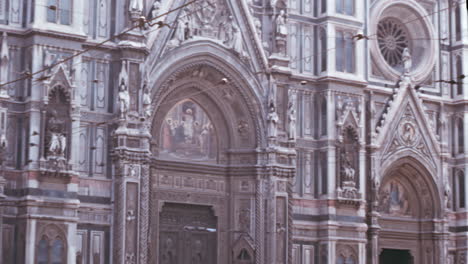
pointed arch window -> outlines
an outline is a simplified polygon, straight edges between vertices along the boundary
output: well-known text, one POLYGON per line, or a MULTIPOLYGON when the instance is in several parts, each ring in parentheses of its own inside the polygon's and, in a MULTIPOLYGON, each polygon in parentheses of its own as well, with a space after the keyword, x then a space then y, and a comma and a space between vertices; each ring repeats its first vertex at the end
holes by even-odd
POLYGON ((456 71, 457 89, 457 95, 462 95, 463 93, 463 80, 458 77, 463 74, 462 61, 461 56, 457 56, 456 59, 456 71))
POLYGON ((66 243, 58 228, 54 225, 48 225, 42 233, 41 238, 37 243, 35 256, 36 264, 66 264, 66 243))
POLYGON ((48 264, 49 262, 49 243, 46 237, 43 237, 39 242, 37 248, 37 264, 48 264))
POLYGON ((454 11, 455 15, 455 31, 456 41, 462 40, 461 39, 461 10, 459 5, 457 2, 457 4, 454 11))
POLYGON ((463 170, 458 170, 457 175, 457 180, 456 178, 458 185, 458 202, 459 208, 465 208, 466 205, 465 200, 466 195, 465 192, 465 174, 463 170))
POLYGON ((336 12, 338 13, 347 15, 352 16, 354 15, 354 0, 336 0, 336 12))
POLYGON ((43 7, 47 9, 47 22, 56 23, 58 23, 64 25, 70 25, 71 23, 71 16, 72 0, 48 0, 47 2, 47 6, 43 7))
POLYGON ((352 39, 352 34, 348 32, 337 31, 336 36, 336 71, 343 72, 354 73, 355 69, 354 65, 355 49, 354 41, 352 39))
POLYGON ((456 153, 459 154, 463 154, 464 152, 464 125, 463 120, 462 118, 458 118, 456 124, 456 129, 457 149, 456 153))
POLYGON ((327 41, 326 32, 324 28, 320 28, 319 30, 320 48, 319 59, 320 57, 320 69, 319 73, 327 70, 327 41))

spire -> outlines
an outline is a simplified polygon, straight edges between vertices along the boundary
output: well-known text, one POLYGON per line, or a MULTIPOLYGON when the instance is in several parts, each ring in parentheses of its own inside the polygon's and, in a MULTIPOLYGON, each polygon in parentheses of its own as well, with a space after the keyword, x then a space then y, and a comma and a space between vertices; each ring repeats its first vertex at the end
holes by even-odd
MULTIPOLYGON (((9 55, 9 51, 7 39, 7 33, 4 31, 2 36, 2 40, 0 58, 0 83, 5 84, 8 80, 8 73, 9 55)), ((7 96, 7 91, 6 86, 2 86, 4 87, 0 87, 0 96, 7 96)))

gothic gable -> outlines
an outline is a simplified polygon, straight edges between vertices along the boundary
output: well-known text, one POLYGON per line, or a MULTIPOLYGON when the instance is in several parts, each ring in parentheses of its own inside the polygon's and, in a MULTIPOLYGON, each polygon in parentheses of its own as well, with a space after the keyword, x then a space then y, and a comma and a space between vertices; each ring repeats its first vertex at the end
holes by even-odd
MULTIPOLYGON (((203 41, 209 41, 217 44, 234 54, 250 67, 253 72, 263 71, 267 65, 267 59, 261 44, 261 24, 259 20, 252 15, 247 5, 244 1, 211 0, 201 0, 184 8, 177 12, 174 12, 162 18, 169 27, 164 27, 159 30, 151 30, 148 36, 151 52, 154 59, 148 61, 156 61, 156 58, 161 57, 170 50, 174 49, 192 42, 203 41)), ((168 10, 173 9, 181 5, 178 0, 173 2, 172 6, 167 6, 168 10)))
POLYGON ((414 89, 409 83, 402 81, 400 87, 390 100, 381 120, 379 122, 379 126, 377 126, 376 145, 381 148, 383 153, 381 163, 382 164, 394 154, 400 152, 408 150, 416 153, 435 168, 437 163, 434 158, 440 154, 440 147, 432 128, 431 127, 432 123, 426 114, 421 100, 414 89), (388 118, 395 117, 392 119, 388 118))

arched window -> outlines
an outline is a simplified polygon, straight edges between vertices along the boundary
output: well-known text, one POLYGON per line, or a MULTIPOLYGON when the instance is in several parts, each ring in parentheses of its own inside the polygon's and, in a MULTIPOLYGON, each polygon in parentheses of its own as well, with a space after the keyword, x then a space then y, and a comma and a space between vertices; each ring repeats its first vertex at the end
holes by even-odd
POLYGON ((337 258, 337 264, 346 264, 345 261, 345 257, 341 255, 337 258))
POLYGON ((52 244, 51 255, 51 263, 54 264, 60 264, 65 263, 64 260, 64 246, 62 241, 60 238, 56 238, 52 244))
POLYGON ((457 121, 457 153, 459 154, 463 154, 464 152, 464 127, 463 120, 462 118, 458 118, 457 121))
POLYGON ((461 40, 461 10, 459 5, 461 5, 458 2, 457 4, 454 11, 455 15, 455 31, 456 39, 457 41, 461 40))
POLYGON ((326 98, 322 98, 320 103, 321 107, 320 114, 320 135, 323 136, 327 135, 327 102, 326 98))
POLYGON ((343 72, 353 73, 354 71, 355 52, 354 43, 352 39, 352 33, 346 33, 337 31, 336 36, 336 71, 343 72))
POLYGON ((350 15, 350 16, 354 15, 354 0, 336 0, 336 12, 342 14, 350 15))
POLYGON ((326 33, 325 29, 321 28, 320 29, 320 65, 321 65, 319 73, 327 70, 327 52, 328 54, 327 45, 327 40, 326 33))
POLYGON ((459 196, 459 208, 465 208, 465 177, 464 172, 463 170, 459 170, 458 175, 458 184, 459 188, 458 192, 459 196))
POLYGON ((337 33, 336 31, 336 40, 335 44, 336 52, 336 71, 344 72, 344 46, 345 42, 344 39, 344 35, 343 33, 338 31, 337 33))
POLYGON ((37 264, 49 264, 49 243, 46 237, 43 237, 39 242, 37 248, 37 264))
POLYGON ((345 48, 346 72, 353 73, 354 71, 354 56, 355 58, 354 51, 354 43, 352 39, 352 37, 350 33, 346 33, 345 36, 345 48))
POLYGON ((461 56, 457 56, 456 59, 456 69, 457 91, 457 95, 462 95, 463 93, 463 81, 459 76, 463 75, 462 62, 461 56))
POLYGON ((59 228, 54 225, 47 225, 43 230, 42 234, 41 239, 37 244, 36 249, 36 264, 62 264, 66 263, 66 243, 63 237, 62 233, 59 228))

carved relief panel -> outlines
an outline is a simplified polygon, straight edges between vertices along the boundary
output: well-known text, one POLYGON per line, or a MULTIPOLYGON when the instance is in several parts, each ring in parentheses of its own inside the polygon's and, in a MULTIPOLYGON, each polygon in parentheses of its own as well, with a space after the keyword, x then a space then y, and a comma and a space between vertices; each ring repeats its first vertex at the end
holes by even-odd
POLYGON ((276 224, 275 228, 276 236, 276 263, 280 264, 281 263, 286 263, 287 252, 288 248, 287 231, 287 205, 285 197, 276 197, 276 224))
POLYGON ((137 254, 137 246, 138 242, 137 238, 138 218, 139 211, 138 200, 138 184, 128 182, 126 185, 126 195, 125 224, 125 261, 134 261, 136 264, 137 254))

